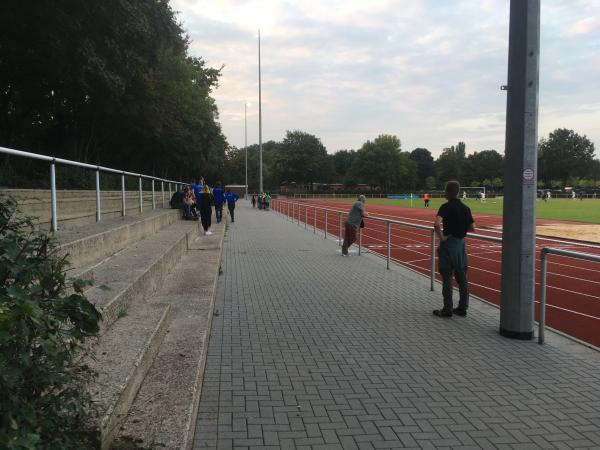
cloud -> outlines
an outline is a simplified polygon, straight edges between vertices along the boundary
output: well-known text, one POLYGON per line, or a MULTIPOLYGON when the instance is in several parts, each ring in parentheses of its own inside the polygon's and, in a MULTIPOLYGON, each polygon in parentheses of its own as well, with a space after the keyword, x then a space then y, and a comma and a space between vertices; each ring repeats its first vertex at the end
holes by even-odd
MULTIPOLYGON (((248 111, 249 143, 258 140, 257 107, 258 79, 256 30, 261 27, 263 94, 263 140, 280 140, 288 129, 300 129, 317 134, 331 152, 343 148, 359 148, 364 141, 383 133, 398 134, 406 150, 424 146, 436 153, 460 140, 467 141, 467 150, 503 149, 506 93, 498 88, 506 82, 507 67, 509 2, 496 0, 459 0, 451 2, 428 0, 397 2, 389 0, 172 0, 192 40, 190 51, 216 67, 225 64, 219 88, 214 92, 225 134, 232 145, 243 146, 243 104, 248 100, 254 104, 248 111)), ((542 5, 540 80, 540 133, 552 131, 551 127, 568 126, 600 143, 600 110, 594 106, 582 111, 580 105, 596 105, 600 100, 600 61, 597 57, 600 39, 600 0, 577 0, 567 3, 557 0, 545 0, 542 5)))

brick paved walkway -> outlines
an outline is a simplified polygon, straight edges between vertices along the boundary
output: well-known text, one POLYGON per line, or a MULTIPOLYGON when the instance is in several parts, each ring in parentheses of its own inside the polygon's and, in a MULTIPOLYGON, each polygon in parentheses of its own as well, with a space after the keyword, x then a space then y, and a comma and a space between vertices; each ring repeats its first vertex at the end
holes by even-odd
POLYGON ((501 338, 498 333, 499 311, 474 300, 468 318, 439 319, 431 315, 431 310, 441 305, 441 293, 429 293, 427 279, 399 267, 386 272, 384 262, 372 256, 342 258, 335 243, 289 223, 275 213, 253 210, 242 204, 236 211, 237 221, 228 228, 223 259, 223 270, 218 289, 194 448, 295 448, 299 449, 376 448, 600 448, 600 359, 597 353, 577 345, 560 345, 560 338, 545 346, 501 338))

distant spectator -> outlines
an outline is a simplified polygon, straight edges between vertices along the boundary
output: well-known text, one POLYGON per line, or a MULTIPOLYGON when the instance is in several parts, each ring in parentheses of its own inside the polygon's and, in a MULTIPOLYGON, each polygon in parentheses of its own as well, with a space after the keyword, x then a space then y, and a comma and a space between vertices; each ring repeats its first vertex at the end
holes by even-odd
POLYGON ((450 317, 454 314, 466 317, 469 300, 468 282, 466 275, 468 264, 467 254, 464 239, 467 233, 476 229, 470 209, 457 198, 460 186, 457 181, 449 181, 445 188, 445 194, 448 201, 439 208, 434 224, 434 228, 440 242, 438 249, 439 270, 443 280, 443 308, 434 310, 433 314, 440 317, 450 317), (453 273, 459 287, 460 299, 457 308, 453 308, 452 296, 453 292, 452 281, 453 273))
POLYGON ((234 222, 234 213, 236 201, 238 200, 238 196, 229 189, 227 189, 227 194, 226 192, 225 198, 227 202, 229 213, 231 217, 231 221, 234 222))
POLYGON ((202 188, 202 191, 200 195, 198 200, 200 216, 201 224, 205 235, 210 235, 213 233, 209 230, 211 225, 212 207, 212 197, 209 186, 205 184, 202 188))
POLYGON ((463 200, 466 200, 467 198, 467 194, 465 190, 463 190, 462 197, 463 200))
POLYGON ((257 196, 257 200, 258 208, 259 210, 263 208, 263 198, 261 193, 260 192, 257 196))
POLYGON ((184 219, 193 220, 197 219, 196 204, 195 196, 191 187, 187 186, 184 188, 184 192, 183 203, 182 208, 184 212, 184 219))
POLYGON ((256 207, 256 203, 257 199, 256 200, 256 195, 253 194, 251 199, 252 207, 254 208, 256 207))
POLYGON ((217 223, 220 223, 222 219, 222 214, 223 204, 225 201, 225 197, 223 189, 219 180, 214 187, 213 192, 213 200, 214 202, 216 219, 217 223))
POLYGON ((424 205, 426 208, 429 207, 429 195, 427 192, 423 194, 424 205))
POLYGON ((268 210, 269 210, 270 207, 271 197, 269 193, 267 193, 266 192, 264 201, 265 203, 265 209, 268 210))
POLYGON ((576 193, 574 189, 571 192, 571 197, 574 201, 576 198, 576 193))
POLYGON ((366 198, 364 195, 360 195, 357 200, 352 206, 345 224, 345 235, 342 247, 342 256, 348 256, 348 249, 356 240, 357 229, 361 227, 361 223, 364 217, 369 217, 364 206, 366 202, 366 198))
POLYGON ((582 190, 580 191, 579 192, 579 197, 580 201, 583 201, 584 197, 584 191, 582 190))

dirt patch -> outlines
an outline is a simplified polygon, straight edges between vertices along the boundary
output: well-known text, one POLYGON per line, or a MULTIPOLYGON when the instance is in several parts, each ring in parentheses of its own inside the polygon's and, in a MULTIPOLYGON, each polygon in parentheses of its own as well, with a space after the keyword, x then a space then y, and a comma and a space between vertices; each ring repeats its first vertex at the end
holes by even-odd
POLYGON ((541 225, 536 227, 536 231, 537 235, 549 236, 563 238, 600 243, 600 224, 587 224, 583 225, 573 224, 554 224, 552 225, 541 225))

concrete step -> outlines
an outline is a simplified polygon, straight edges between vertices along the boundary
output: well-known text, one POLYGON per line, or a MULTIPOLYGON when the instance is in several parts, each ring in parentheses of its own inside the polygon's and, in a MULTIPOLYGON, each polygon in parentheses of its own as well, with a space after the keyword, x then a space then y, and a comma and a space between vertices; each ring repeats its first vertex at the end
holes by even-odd
POLYGON ((169 303, 172 309, 171 319, 166 336, 151 367, 146 376, 113 445, 112 449, 128 449, 135 445, 144 448, 190 449, 193 442, 197 412, 201 390, 214 303, 214 299, 219 272, 225 227, 223 222, 212 226, 213 236, 200 236, 190 241, 189 250, 155 296, 148 300, 152 303, 169 303))
POLYGON ((117 321, 109 332, 100 337, 95 348, 95 358, 89 361, 90 366, 98 372, 98 377, 91 391, 93 401, 97 404, 99 416, 96 420, 97 432, 97 439, 102 449, 107 449, 111 442, 138 391, 140 385, 153 361, 166 332, 171 307, 167 304, 150 304, 138 303, 129 307, 128 313, 117 321))
POLYGON ((111 218, 83 227, 72 230, 62 230, 56 233, 62 254, 68 254, 71 266, 76 272, 83 273, 87 268, 100 262, 138 241, 159 231, 179 220, 180 211, 168 209, 162 210, 147 211, 141 215, 111 218))
POLYGON ((94 286, 86 292, 86 296, 102 312, 101 334, 105 333, 118 318, 127 313, 129 305, 137 301, 150 297, 162 284, 169 273, 187 251, 188 233, 197 233, 197 226, 194 222, 182 222, 171 225, 147 238, 137 242, 109 258, 93 269, 94 281, 94 286))

